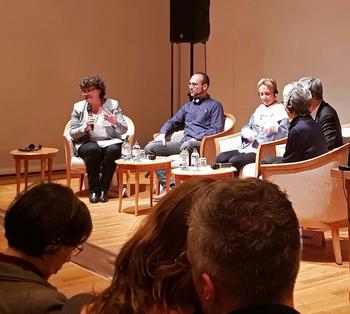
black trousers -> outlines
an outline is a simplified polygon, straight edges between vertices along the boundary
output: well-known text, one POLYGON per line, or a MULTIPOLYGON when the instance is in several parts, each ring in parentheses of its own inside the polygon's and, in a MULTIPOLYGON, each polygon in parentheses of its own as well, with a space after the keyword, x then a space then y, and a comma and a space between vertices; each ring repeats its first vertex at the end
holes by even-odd
POLYGON ((96 142, 90 141, 92 142, 87 142, 81 145, 78 150, 78 155, 83 158, 84 162, 86 166, 87 170, 89 185, 89 193, 103 191, 108 192, 113 175, 116 167, 115 160, 121 158, 121 144, 114 144, 103 148, 99 146, 96 142))
POLYGON ((233 150, 231 151, 223 152, 218 155, 215 162, 220 163, 228 163, 226 162, 232 163, 232 164, 237 170, 238 173, 242 167, 250 163, 255 163, 256 155, 257 154, 253 152, 245 153, 241 153, 237 150, 233 150))

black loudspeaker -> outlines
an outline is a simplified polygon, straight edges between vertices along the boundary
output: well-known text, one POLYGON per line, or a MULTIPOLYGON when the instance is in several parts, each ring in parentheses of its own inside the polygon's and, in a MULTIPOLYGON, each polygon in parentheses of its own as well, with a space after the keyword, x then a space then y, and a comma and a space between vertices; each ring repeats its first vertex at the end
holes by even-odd
POLYGON ((170 0, 170 41, 174 43, 192 43, 205 42, 208 40, 210 32, 210 25, 209 14, 210 0, 170 0))

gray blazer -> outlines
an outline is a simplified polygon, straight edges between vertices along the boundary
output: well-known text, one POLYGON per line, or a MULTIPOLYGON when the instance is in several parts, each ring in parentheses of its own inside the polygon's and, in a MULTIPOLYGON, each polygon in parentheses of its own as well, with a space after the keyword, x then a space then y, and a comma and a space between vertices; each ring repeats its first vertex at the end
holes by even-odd
MULTIPOLYGON (((85 123, 88 119, 87 104, 88 104, 84 99, 74 104, 73 110, 71 115, 70 134, 73 140, 76 149, 82 144, 90 140, 90 135, 84 131, 85 127, 85 123)), ((120 107, 118 101, 111 99, 107 98, 102 107, 107 109, 115 115, 118 122, 117 126, 105 126, 108 139, 117 138, 121 138, 122 134, 126 133, 128 127, 124 118, 120 107)))

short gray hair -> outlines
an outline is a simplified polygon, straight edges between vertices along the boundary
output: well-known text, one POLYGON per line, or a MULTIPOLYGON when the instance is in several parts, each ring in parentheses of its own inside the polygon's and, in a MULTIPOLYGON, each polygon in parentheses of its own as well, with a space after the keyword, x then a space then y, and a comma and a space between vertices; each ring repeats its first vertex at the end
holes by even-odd
POLYGON ((304 87, 308 89, 311 93, 313 98, 315 99, 322 100, 323 98, 323 89, 321 81, 319 78, 309 77, 302 77, 301 79, 300 77, 299 83, 304 87))
POLYGON ((294 112, 298 116, 304 116, 310 114, 310 108, 312 97, 311 92, 307 88, 302 86, 299 82, 294 82, 287 84, 284 88, 283 95, 284 99, 284 103, 289 113, 294 112))

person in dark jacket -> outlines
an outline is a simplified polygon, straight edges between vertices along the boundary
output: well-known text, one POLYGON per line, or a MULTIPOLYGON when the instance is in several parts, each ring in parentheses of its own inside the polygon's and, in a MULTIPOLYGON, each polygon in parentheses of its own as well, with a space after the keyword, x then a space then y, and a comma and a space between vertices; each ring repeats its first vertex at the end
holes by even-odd
POLYGON ((309 77, 304 77, 299 80, 300 84, 311 92, 312 98, 310 108, 311 115, 314 119, 321 127, 327 144, 328 150, 331 150, 335 148, 340 147, 343 143, 341 126, 336 110, 331 106, 323 100, 323 89, 322 84, 319 78, 309 77))
POLYGON ((290 124, 285 152, 283 157, 268 157, 264 159, 262 163, 266 164, 273 163, 284 163, 301 161, 316 157, 325 153, 328 151, 324 135, 321 128, 310 115, 310 108, 312 96, 309 90, 296 82, 285 85, 283 93, 285 108, 291 121, 290 124))
POLYGON ((42 183, 31 188, 18 196, 6 211, 5 220, 5 236, 8 242, 8 246, 3 253, 0 253, 0 313, 21 313, 26 314, 59 313, 69 300, 48 282, 48 278, 59 271, 64 264, 70 261, 71 257, 81 252, 83 243, 87 240, 92 230, 92 223, 89 211, 86 205, 76 197, 70 188, 55 183, 42 183))

